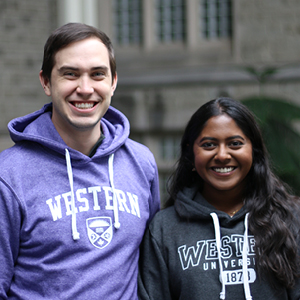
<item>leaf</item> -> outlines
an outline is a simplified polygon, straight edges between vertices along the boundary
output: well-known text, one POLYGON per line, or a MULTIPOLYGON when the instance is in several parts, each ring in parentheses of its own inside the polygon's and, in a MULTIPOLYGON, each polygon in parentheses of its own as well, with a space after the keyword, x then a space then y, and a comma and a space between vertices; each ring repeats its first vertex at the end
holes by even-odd
POLYGON ((267 67, 259 69, 260 68, 255 68, 251 66, 247 66, 242 68, 251 75, 252 75, 261 83, 262 83, 266 82, 269 77, 279 71, 277 67, 267 67))
POLYGON ((300 196, 300 134, 292 127, 292 121, 296 120, 300 120, 300 107, 294 104, 288 102, 284 99, 260 96, 258 97, 249 97, 241 101, 244 104, 254 113, 261 128, 264 140, 270 156, 275 173, 294 190, 296 194, 300 196))
POLYGON ((288 124, 280 122, 277 120, 270 120, 268 124, 262 128, 265 139, 266 144, 271 157, 277 169, 278 175, 283 175, 287 173, 297 174, 299 169, 300 156, 300 152, 296 149, 300 149, 300 138, 299 134, 294 131, 288 124))
POLYGON ((262 96, 255 97, 250 97, 242 100, 242 103, 246 105, 263 123, 270 119, 275 119, 290 122, 296 120, 300 120, 300 107, 283 99, 279 98, 273 98, 262 96))

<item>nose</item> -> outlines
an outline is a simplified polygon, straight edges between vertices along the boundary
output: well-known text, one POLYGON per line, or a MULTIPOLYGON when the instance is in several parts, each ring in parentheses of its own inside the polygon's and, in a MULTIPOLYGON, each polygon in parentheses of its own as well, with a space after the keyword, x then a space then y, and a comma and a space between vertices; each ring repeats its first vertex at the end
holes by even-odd
POLYGON ((76 90, 78 94, 80 94, 84 96, 88 96, 94 93, 94 89, 92 85, 92 80, 87 76, 83 76, 79 78, 78 85, 76 90))
POLYGON ((226 147, 227 146, 221 145, 217 148, 216 156, 215 154, 215 160, 217 160, 221 162, 225 162, 231 159, 231 156, 226 147))

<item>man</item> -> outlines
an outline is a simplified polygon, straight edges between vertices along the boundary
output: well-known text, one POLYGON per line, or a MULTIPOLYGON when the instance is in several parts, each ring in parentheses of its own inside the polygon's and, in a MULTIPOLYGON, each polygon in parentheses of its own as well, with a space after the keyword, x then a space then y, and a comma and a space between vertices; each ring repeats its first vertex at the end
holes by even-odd
POLYGON ((2 268, 0 274, 0 299, 89 299, 137 299, 137 267, 140 243, 147 225, 159 208, 159 198, 157 168, 153 156, 147 148, 129 139, 129 123, 125 116, 110 105, 117 83, 116 65, 111 40, 102 32, 85 24, 71 23, 59 28, 51 34, 45 45, 43 65, 40 74, 40 80, 45 92, 53 101, 38 111, 11 121, 8 127, 15 146, 1 153, 0 182, 0 262, 2 268))

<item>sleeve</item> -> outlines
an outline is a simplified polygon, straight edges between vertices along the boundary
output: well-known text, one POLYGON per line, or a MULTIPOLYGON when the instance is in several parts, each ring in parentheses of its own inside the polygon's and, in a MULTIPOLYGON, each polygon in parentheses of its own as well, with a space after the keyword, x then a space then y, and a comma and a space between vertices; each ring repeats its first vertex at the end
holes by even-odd
POLYGON ((159 183, 158 170, 153 156, 153 160, 152 164, 154 168, 154 176, 152 180, 150 190, 149 209, 149 216, 148 225, 149 225, 154 216, 160 209, 160 196, 159 183))
POLYGON ((12 191, 8 185, 0 179, 0 227, 1 231, 0 238, 0 264, 1 268, 0 275, 0 299, 7 299, 7 293, 10 288, 11 283, 14 273, 14 266, 18 255, 19 249, 20 231, 21 221, 20 206, 18 201, 16 201, 16 195, 12 191))
POLYGON ((171 293, 169 286, 169 274, 167 266, 164 258, 160 248, 151 233, 151 229, 147 229, 141 248, 139 265, 138 288, 138 295, 140 300, 156 300, 160 299, 167 300, 172 300, 171 293))

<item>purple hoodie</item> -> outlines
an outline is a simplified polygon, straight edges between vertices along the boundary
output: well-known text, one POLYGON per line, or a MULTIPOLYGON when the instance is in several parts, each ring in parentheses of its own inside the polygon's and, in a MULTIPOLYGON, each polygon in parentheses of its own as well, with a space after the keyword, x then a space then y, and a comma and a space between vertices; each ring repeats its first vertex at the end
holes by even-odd
POLYGON ((146 147, 129 139, 129 122, 123 114, 111 107, 101 121, 102 130, 105 138, 92 158, 68 147, 57 132, 51 120, 52 104, 47 104, 40 110, 29 115, 12 120, 8 125, 11 137, 16 144, 0 154, 0 265, 0 298, 29 300, 42 299, 79 299, 132 300, 137 299, 137 280, 139 248, 146 226, 159 209, 159 193, 157 167, 153 155, 146 147))

